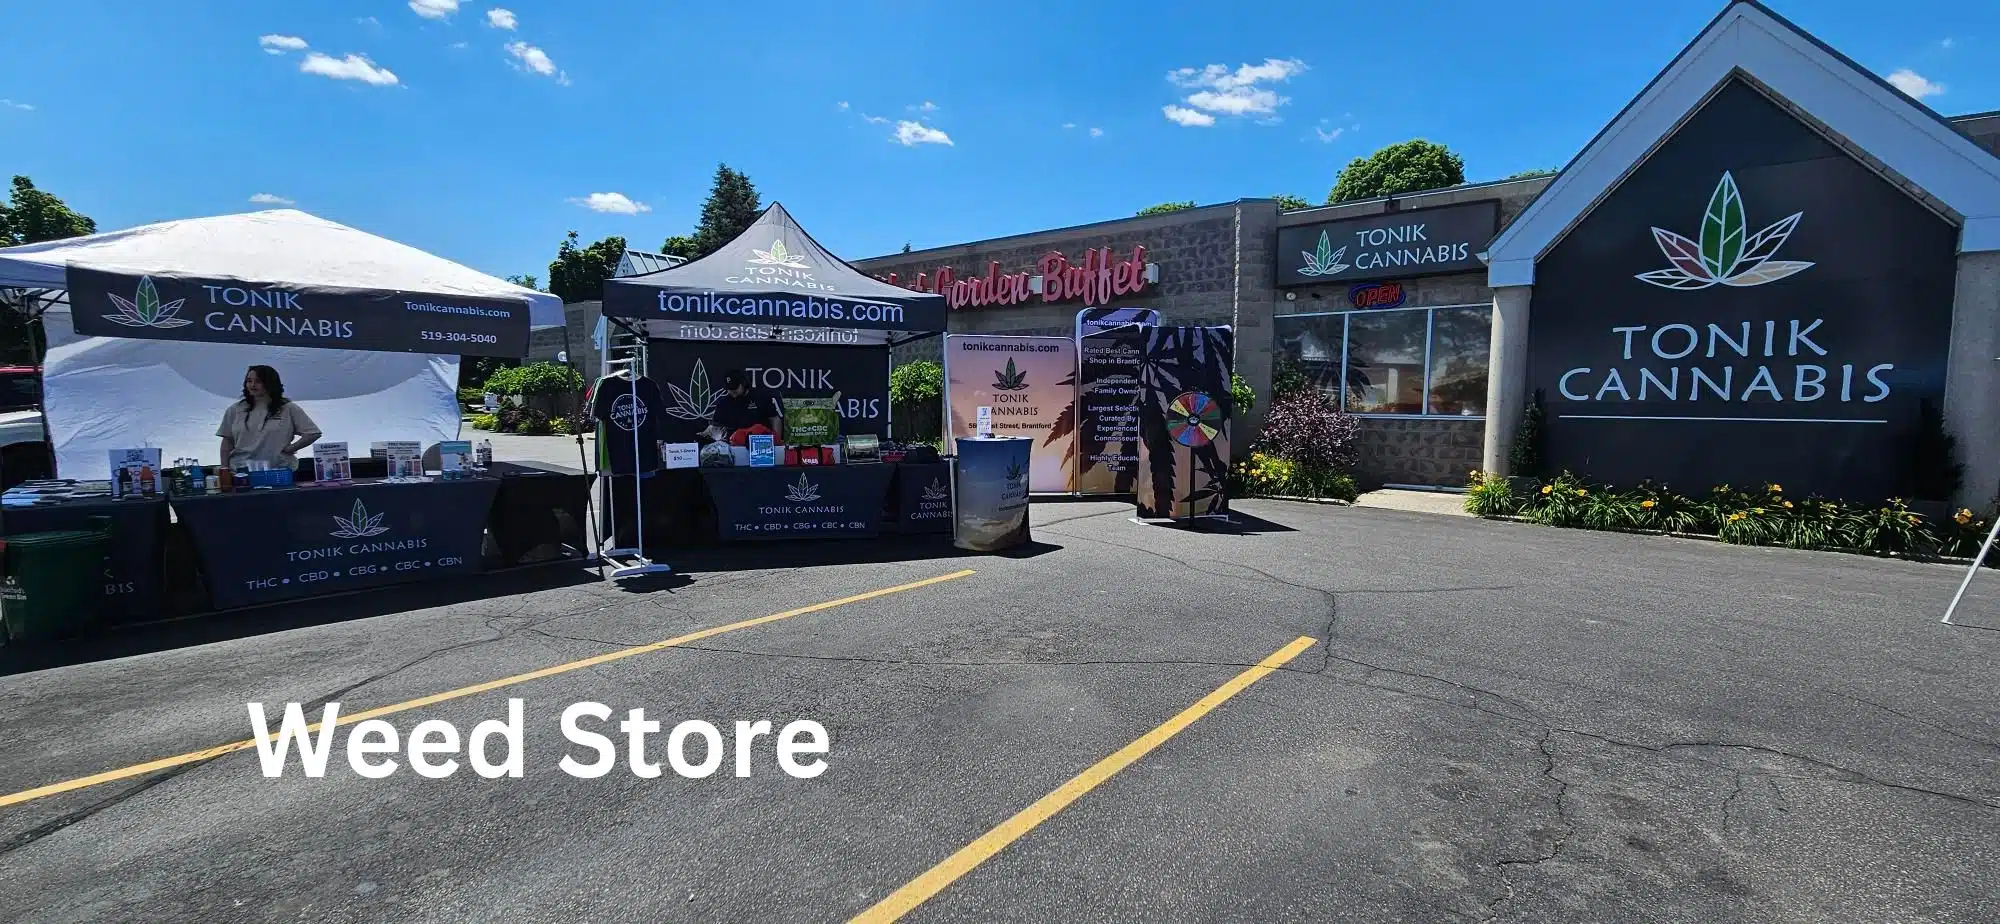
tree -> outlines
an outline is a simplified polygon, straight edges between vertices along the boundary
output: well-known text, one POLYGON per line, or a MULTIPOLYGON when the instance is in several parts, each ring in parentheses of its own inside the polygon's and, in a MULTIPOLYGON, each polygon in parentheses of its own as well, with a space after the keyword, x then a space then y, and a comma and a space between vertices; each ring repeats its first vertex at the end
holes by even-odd
POLYGON ((1311 208, 1312 204, 1302 197, 1285 194, 1281 194, 1273 197, 1281 211, 1287 211, 1311 208))
POLYGON ((72 210, 58 197, 37 189, 29 177, 17 175, 12 178, 11 204, 0 206, 0 246, 13 246, 57 240, 95 233, 96 225, 93 220, 72 210))
POLYGON ((693 236, 695 258, 714 252, 746 230, 756 219, 762 210, 759 196, 747 176, 719 163, 710 195, 702 207, 700 222, 693 236))
POLYGON ((1455 186, 1465 182, 1463 159, 1444 146, 1420 139, 1416 139, 1385 147, 1364 158, 1356 158, 1340 172, 1329 195, 1328 204, 1455 186))
POLYGON ((1140 217, 1167 213, 1196 208, 1196 203, 1192 200, 1180 202, 1166 202, 1147 207, 1138 211, 1136 215, 1140 217))
POLYGON ((908 253, 912 252, 912 244, 906 241, 902 246, 900 253, 908 253))
POLYGON ((577 232, 571 231, 560 247, 556 258, 549 266, 549 283, 547 291, 558 295, 565 303, 602 298, 603 281, 610 277, 625 252, 626 242, 623 237, 611 236, 580 249, 577 232))
POLYGON ((515 274, 504 277, 507 281, 526 288, 540 291, 539 278, 534 274, 515 274))
POLYGON ((665 239, 661 246, 661 253, 670 256, 674 256, 689 260, 695 259, 696 253, 696 247, 694 237, 686 235, 674 235, 665 239))

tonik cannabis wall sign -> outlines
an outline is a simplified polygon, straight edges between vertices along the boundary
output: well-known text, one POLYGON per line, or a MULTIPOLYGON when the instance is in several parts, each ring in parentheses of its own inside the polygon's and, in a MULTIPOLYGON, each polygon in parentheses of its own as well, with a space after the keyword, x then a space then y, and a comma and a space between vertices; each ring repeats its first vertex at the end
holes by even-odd
POLYGON ((522 301, 377 290, 287 286, 232 279, 118 272, 71 266, 66 273, 75 330, 79 335, 373 351, 519 357, 527 352, 530 307, 522 301))
POLYGON ((1922 407, 1941 407, 1955 264, 1955 229, 1749 87, 1735 82, 1721 91, 1539 262, 1530 308, 1529 385, 1543 394, 1550 466, 1625 485, 1649 478, 1696 492, 1715 484, 1783 483, 1788 490, 1867 499, 1901 494, 1922 407))
POLYGON ((1277 285, 1282 287, 1412 277, 1484 269, 1478 256, 1498 230, 1498 199, 1470 203, 1366 216, 1278 229, 1277 285))

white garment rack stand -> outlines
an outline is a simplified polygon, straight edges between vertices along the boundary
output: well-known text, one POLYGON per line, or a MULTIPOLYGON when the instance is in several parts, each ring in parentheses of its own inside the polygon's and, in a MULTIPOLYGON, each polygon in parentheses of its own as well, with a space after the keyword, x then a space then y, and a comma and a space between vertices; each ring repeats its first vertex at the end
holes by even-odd
MULTIPOLYGON (((617 580, 652 574, 670 573, 673 569, 667 564, 652 561, 645 553, 642 475, 638 470, 641 458, 640 415, 645 412, 642 400, 637 394, 636 380, 644 374, 647 347, 643 335, 631 346, 616 344, 617 331, 607 331, 605 347, 602 353, 600 388, 615 371, 624 371, 633 403, 633 486, 636 548, 613 547, 602 552, 604 560, 611 565, 610 579, 617 580), (613 352, 629 351, 628 355, 613 358, 613 352)), ((598 476, 605 482, 606 515, 610 528, 605 542, 615 546, 618 534, 615 495, 618 476, 599 465, 598 476)), ((605 427, 607 438, 615 438, 615 397, 613 402, 614 426, 605 427)))

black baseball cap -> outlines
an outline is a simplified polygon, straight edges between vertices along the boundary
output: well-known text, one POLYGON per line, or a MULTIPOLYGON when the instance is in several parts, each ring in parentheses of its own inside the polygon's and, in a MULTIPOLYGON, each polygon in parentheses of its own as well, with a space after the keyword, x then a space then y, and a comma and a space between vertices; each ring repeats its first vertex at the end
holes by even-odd
POLYGON ((745 375, 740 371, 728 371, 723 378, 723 382, 725 390, 733 390, 736 388, 747 384, 745 375))

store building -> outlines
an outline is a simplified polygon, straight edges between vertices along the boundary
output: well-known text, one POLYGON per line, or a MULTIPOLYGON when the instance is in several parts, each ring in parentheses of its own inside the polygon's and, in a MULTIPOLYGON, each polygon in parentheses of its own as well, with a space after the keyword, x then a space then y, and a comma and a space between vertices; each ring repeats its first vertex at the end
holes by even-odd
MULTIPOLYGON (((1267 395, 1275 370, 1297 370, 1361 418, 1360 479, 1371 484, 1463 485, 1468 469, 1502 471, 1525 405, 1539 394, 1547 436, 1545 465, 1619 483, 1666 479, 1685 490, 1774 481, 1802 490, 1864 499, 1901 492, 1927 409, 1941 412, 1966 468, 1960 501, 1983 505, 2000 486, 2000 112, 1945 119, 1755 2, 1732 3, 1557 176, 1482 184, 1290 212, 1258 199, 880 257, 856 265, 879 277, 949 296, 952 332, 1069 334, 1077 309, 1104 304, 1157 308, 1167 323, 1235 325, 1238 373, 1267 395), (1142 262, 1144 283, 1129 289, 1052 283, 1104 262, 1142 262)), ((907 359, 936 353, 935 343, 911 345, 907 359)))

